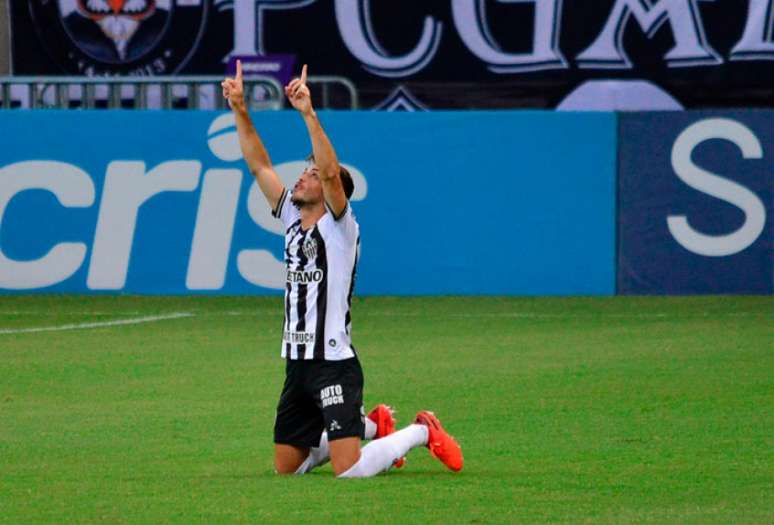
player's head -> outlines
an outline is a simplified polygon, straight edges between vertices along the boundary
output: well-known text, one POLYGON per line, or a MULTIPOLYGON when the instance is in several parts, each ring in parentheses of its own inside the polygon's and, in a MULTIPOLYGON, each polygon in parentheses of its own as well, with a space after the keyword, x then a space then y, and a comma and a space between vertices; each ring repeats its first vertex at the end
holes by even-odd
MULTIPOLYGON (((299 178, 294 187, 292 195, 292 202, 297 206, 314 205, 323 202, 323 198, 322 186, 319 179, 319 169, 314 162, 314 156, 310 155, 307 159, 310 163, 299 178)), ((354 190, 354 184, 350 173, 341 165, 339 175, 344 191, 346 198, 350 199, 354 190)))

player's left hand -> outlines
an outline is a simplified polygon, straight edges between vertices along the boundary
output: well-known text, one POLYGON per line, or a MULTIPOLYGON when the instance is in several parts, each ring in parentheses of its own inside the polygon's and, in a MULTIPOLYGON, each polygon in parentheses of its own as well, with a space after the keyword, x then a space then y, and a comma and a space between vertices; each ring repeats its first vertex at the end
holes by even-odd
POLYGON ((303 114, 307 114, 312 111, 311 94, 306 82, 307 82, 307 65, 305 64, 302 69, 301 77, 293 79, 285 88, 285 93, 293 107, 303 114))

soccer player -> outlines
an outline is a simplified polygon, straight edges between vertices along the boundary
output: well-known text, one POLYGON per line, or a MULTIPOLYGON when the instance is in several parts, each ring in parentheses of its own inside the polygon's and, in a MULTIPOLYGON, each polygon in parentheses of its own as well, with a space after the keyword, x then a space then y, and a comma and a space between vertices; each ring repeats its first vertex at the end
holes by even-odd
POLYGON ((345 168, 340 166, 335 152, 312 106, 305 64, 300 78, 293 79, 284 89, 291 104, 303 117, 312 145, 312 163, 301 175, 290 192, 284 187, 274 170, 268 154, 252 123, 244 101, 241 62, 237 62, 236 77, 222 82, 223 93, 234 113, 243 156, 276 217, 282 221, 286 229, 284 254, 286 263, 285 312, 281 356, 286 359, 286 378, 277 409, 274 431, 276 472, 283 474, 303 473, 330 460, 335 474, 343 478, 373 476, 400 462, 411 448, 424 446, 450 469, 458 471, 464 462, 459 444, 443 429, 434 414, 424 410, 417 415, 414 423, 399 431, 394 430, 395 422, 390 408, 380 404, 366 418, 363 409, 363 374, 350 337, 351 327, 350 310, 360 238, 360 229, 348 201, 353 191, 352 178, 345 168), (362 438, 373 439, 361 449, 362 438))

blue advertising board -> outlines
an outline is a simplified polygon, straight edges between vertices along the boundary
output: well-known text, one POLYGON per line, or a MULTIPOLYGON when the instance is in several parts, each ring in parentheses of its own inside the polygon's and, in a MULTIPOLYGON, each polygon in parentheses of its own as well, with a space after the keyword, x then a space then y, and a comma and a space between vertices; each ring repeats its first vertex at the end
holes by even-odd
POLYGON ((620 115, 618 192, 619 210, 618 292, 626 294, 694 294, 717 293, 770 294, 774 289, 772 249, 772 229, 774 157, 774 111, 707 112, 634 113, 620 115))
MULTIPOLYGON (((615 283, 615 189, 616 131, 614 115, 499 112, 376 113, 321 113, 321 118, 340 156, 355 178, 353 206, 362 230, 362 254, 356 290, 358 294, 613 294, 615 283)), ((64 112, 0 112, 4 143, 0 153, 0 292, 46 292, 172 294, 201 293, 234 294, 279 294, 283 286, 281 224, 272 218, 241 157, 230 113, 111 111, 64 112)), ((302 171, 311 146, 302 121, 293 111, 257 113, 253 115, 281 179, 290 186, 302 171)))

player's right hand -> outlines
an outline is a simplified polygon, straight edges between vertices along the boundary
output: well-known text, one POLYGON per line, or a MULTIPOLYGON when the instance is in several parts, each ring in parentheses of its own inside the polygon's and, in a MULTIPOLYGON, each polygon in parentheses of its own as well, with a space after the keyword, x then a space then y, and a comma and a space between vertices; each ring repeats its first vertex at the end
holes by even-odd
POLYGON ((236 78, 226 78, 221 84, 224 98, 228 100, 229 105, 232 109, 243 108, 244 106, 244 94, 242 70, 241 60, 237 60, 236 69, 236 78))

